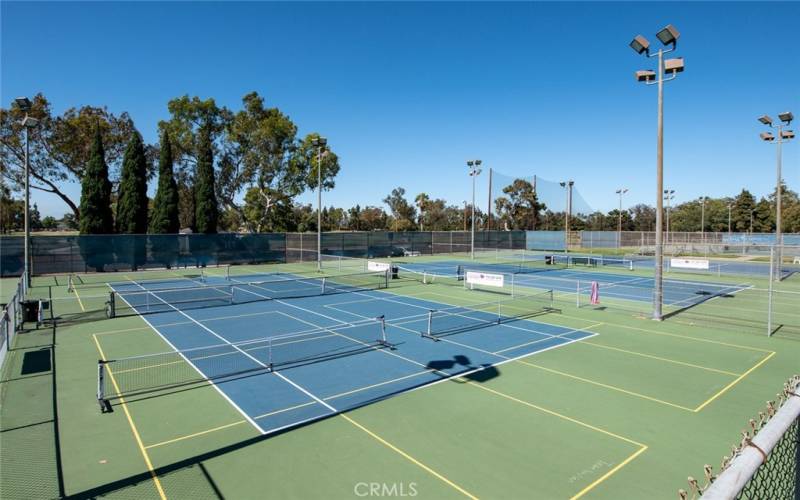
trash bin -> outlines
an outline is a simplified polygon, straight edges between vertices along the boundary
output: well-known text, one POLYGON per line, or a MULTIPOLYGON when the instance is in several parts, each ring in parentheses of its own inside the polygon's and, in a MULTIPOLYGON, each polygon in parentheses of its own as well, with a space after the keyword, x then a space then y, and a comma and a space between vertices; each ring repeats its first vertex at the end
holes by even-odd
POLYGON ((23 318, 25 322, 38 322, 39 300, 25 300, 23 303, 23 318))

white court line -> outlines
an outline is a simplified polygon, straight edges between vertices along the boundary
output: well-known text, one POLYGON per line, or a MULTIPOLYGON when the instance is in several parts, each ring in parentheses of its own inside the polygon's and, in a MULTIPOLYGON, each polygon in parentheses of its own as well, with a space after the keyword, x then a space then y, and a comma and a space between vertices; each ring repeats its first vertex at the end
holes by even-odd
MULTIPOLYGON (((146 318, 142 315, 140 315, 141 319, 154 330, 159 337, 176 352, 187 361, 186 362, 204 378, 207 378, 205 374, 187 358, 146 318)), ((259 433, 264 434, 264 430, 225 393, 213 382, 211 384, 220 394, 227 401, 249 422, 257 429, 259 433)), ((120 293, 120 296, 132 309, 133 307, 120 293)), ((138 283, 134 282, 135 283, 142 288, 138 283)))

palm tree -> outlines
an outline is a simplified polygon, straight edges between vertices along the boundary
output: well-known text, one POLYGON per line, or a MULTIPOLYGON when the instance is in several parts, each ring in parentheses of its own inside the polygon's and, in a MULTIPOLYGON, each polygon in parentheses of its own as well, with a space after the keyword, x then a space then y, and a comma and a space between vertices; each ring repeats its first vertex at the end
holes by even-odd
POLYGON ((415 197, 415 202, 420 212, 419 219, 420 231, 424 231, 424 223, 423 223, 427 206, 430 201, 430 197, 425 193, 420 193, 415 197))

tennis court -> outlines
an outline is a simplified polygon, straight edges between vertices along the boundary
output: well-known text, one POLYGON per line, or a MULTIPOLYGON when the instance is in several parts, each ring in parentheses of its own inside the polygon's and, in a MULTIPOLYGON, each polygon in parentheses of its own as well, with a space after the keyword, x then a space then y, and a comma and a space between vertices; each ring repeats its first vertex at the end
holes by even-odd
POLYGON ((161 281, 150 290, 147 283, 132 282, 115 284, 111 287, 131 309, 145 313, 160 312, 144 320, 164 342, 168 352, 109 361, 101 364, 110 379, 100 393, 108 405, 122 397, 135 397, 208 380, 252 425, 265 434, 348 410, 437 381, 483 369, 593 336, 592 332, 539 323, 517 316, 538 313, 536 300, 519 297, 510 302, 455 308, 442 303, 412 298, 400 298, 367 288, 357 289, 333 276, 329 281, 329 288, 348 287, 339 294, 311 296, 290 302, 274 298, 298 291, 298 283, 313 291, 321 284, 319 279, 282 274, 278 277, 260 274, 229 279, 209 275, 206 287, 191 280, 161 281), (217 303, 230 301, 224 287, 236 294, 250 294, 263 300, 227 306, 222 321, 217 303), (507 315, 488 310, 503 306, 507 315), (449 366, 440 365, 441 361, 453 361, 449 366))
MULTIPOLYGON (((603 271, 594 272, 589 268, 576 269, 554 265, 545 265, 541 259, 533 262, 533 266, 465 260, 440 260, 429 262, 412 262, 404 261, 397 264, 404 270, 417 275, 424 275, 419 279, 426 280, 426 276, 448 278, 459 278, 465 270, 473 270, 506 274, 508 287, 546 289, 550 289, 563 294, 585 296, 591 291, 592 281, 599 284, 601 297, 648 303, 652 300, 655 280, 651 277, 633 273, 621 274, 617 267, 609 267, 603 271)), ((740 292, 752 286, 748 283, 723 283, 712 281, 667 279, 663 281, 664 295, 663 304, 668 307, 681 308, 690 307, 716 297, 723 297, 740 292)), ((622 268, 626 265, 619 261, 622 268)), ((607 259, 608 262, 619 262, 607 259)))
MULTIPOLYGON (((37 277, 28 294, 51 300, 43 326, 19 334, 6 366, 5 385, 7 406, 5 443, 26 443, 31 457, 3 462, 8 477, 26 478, 14 484, 36 484, 46 496, 135 496, 139 498, 259 497, 267 490, 286 498, 357 498, 356 488, 375 481, 417 491, 422 498, 567 498, 672 497, 687 476, 720 458, 745 422, 786 374, 795 370, 798 348, 793 296, 776 300, 787 328, 773 337, 717 319, 703 323, 699 319, 756 315, 763 306, 759 285, 681 281, 687 288, 667 297, 674 304, 691 303, 694 316, 679 315, 661 323, 646 322, 617 303, 648 305, 652 282, 635 271, 581 266, 511 274, 516 288, 493 291, 465 287, 456 270, 470 262, 462 257, 447 255, 401 259, 399 273, 368 271, 365 261, 332 259, 318 273, 314 262, 37 277), (30 358, 46 346, 59 370, 51 379, 31 370, 30 358), (585 299, 592 280, 601 281, 601 308, 575 304, 576 286, 585 299), (29 397, 36 383, 55 394, 57 414, 43 417, 53 400, 29 397), (731 287, 732 292, 696 303, 696 290, 731 287), (52 464, 40 456, 69 457, 52 464), (61 451, 44 446, 49 436, 61 451)), ((781 285, 788 295, 796 286, 790 279, 781 285)))

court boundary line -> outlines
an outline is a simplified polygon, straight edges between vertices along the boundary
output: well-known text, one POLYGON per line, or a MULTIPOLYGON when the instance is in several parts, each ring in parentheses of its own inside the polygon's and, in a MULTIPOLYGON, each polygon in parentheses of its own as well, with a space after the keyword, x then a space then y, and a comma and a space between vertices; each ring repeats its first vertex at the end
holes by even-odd
POLYGON ((774 356, 777 352, 771 352, 756 364, 715 394, 697 407, 695 408, 694 412, 698 413, 708 405, 740 382, 746 377, 774 356))
MULTIPOLYGON (((278 376, 299 390, 348 421, 365 432, 369 435, 388 447, 400 454, 444 482, 471 498, 476 498, 465 490, 432 469, 420 462, 410 455, 393 445, 376 434, 343 413, 339 412, 336 408, 328 404, 301 386, 297 384, 281 373, 273 372, 278 376)), ((551 410, 548 410, 518 399, 512 396, 503 394, 498 391, 491 390, 497 394, 538 409, 547 413, 567 420, 619 439, 642 446, 642 448, 635 454, 622 462, 622 463, 591 484, 580 493, 581 495, 597 485, 630 461, 647 448, 647 446, 629 439, 601 429, 573 418, 565 416, 551 410)), ((424 385, 421 387, 428 387, 437 383, 452 380, 450 381, 456 380, 456 376, 448 374, 439 370, 434 370, 437 372, 444 373, 445 377, 439 381, 435 381, 424 385)), ((224 337, 222 337, 212 331, 187 314, 171 306, 177 312, 178 312, 185 316, 219 338, 224 339, 224 337)), ((562 347, 571 343, 583 340, 583 338, 579 339, 572 339, 565 343, 552 346, 537 352, 536 353, 540 352, 558 347, 562 347)), ((404 357, 398 356, 393 353, 385 353, 405 359, 421 366, 421 364, 413 360, 404 357)), ((471 385, 475 385, 483 389, 489 390, 489 389, 479 385, 472 381, 466 380, 471 385)), ((567 329, 568 331, 561 335, 572 333, 576 330, 563 327, 558 327, 567 329)), ((463 380, 463 377, 468 374, 462 374, 458 375, 458 380, 463 380)), ((535 353, 528 353, 520 357, 527 357, 535 353)), ((480 371, 485 369, 485 367, 480 367, 475 371, 480 371)), ((412 304, 400 303, 407 306, 413 306, 412 304)), ((500 362, 513 361, 514 359, 508 359, 506 360, 500 362)), ((490 366, 495 366, 501 363, 495 363, 490 366)), ((162 335, 154 328, 160 337, 162 335)), ((386 352, 382 350, 375 350, 378 352, 386 352)), ((159 298, 163 302, 169 305, 167 302, 159 298)), ((550 335, 550 338, 559 336, 550 335)), ((291 424, 293 425, 297 425, 302 422, 291 424)), ((304 310, 306 309, 298 307, 298 309, 304 310)), ((399 301, 394 301, 390 300, 390 302, 397 302, 399 301)), ((325 315, 321 315, 319 316, 326 317, 325 315)), ((326 327, 318 327, 323 329, 326 327)), ((598 335, 596 333, 592 336, 598 335)), ((320 418, 319 416, 314 419, 320 418)), ((216 388, 216 384, 213 384, 216 388)))
MULTIPOLYGON (((168 340, 147 318, 142 315, 138 315, 141 319, 143 321, 172 349, 180 354, 180 356, 184 358, 189 365, 203 377, 204 373, 182 354, 180 352, 173 343, 168 340)), ((264 433, 263 429, 256 423, 226 394, 216 385, 218 384, 210 384, 218 391, 220 395, 237 410, 241 413, 243 417, 251 423, 260 433, 264 433)), ((121 295, 122 300, 135 310, 131 304, 121 295)), ((142 287, 138 283, 134 282, 138 286, 142 287)), ((163 299, 158 298, 163 301, 163 299)))
MULTIPOLYGON (((166 495, 147 451, 143 443, 140 435, 128 408, 125 399, 121 396, 120 401, 136 443, 143 457, 146 466, 150 474, 161 499, 167 500, 166 495)), ((99 351, 101 359, 107 359, 101 346, 97 338, 93 336, 97 350, 99 351)), ((111 380, 118 392, 119 390, 117 383, 112 371, 108 371, 111 380)))
POLYGON ((589 342, 585 344, 596 347, 611 350, 642 357, 689 367, 735 377, 739 376, 742 374, 705 366, 653 355, 606 345, 589 342))

